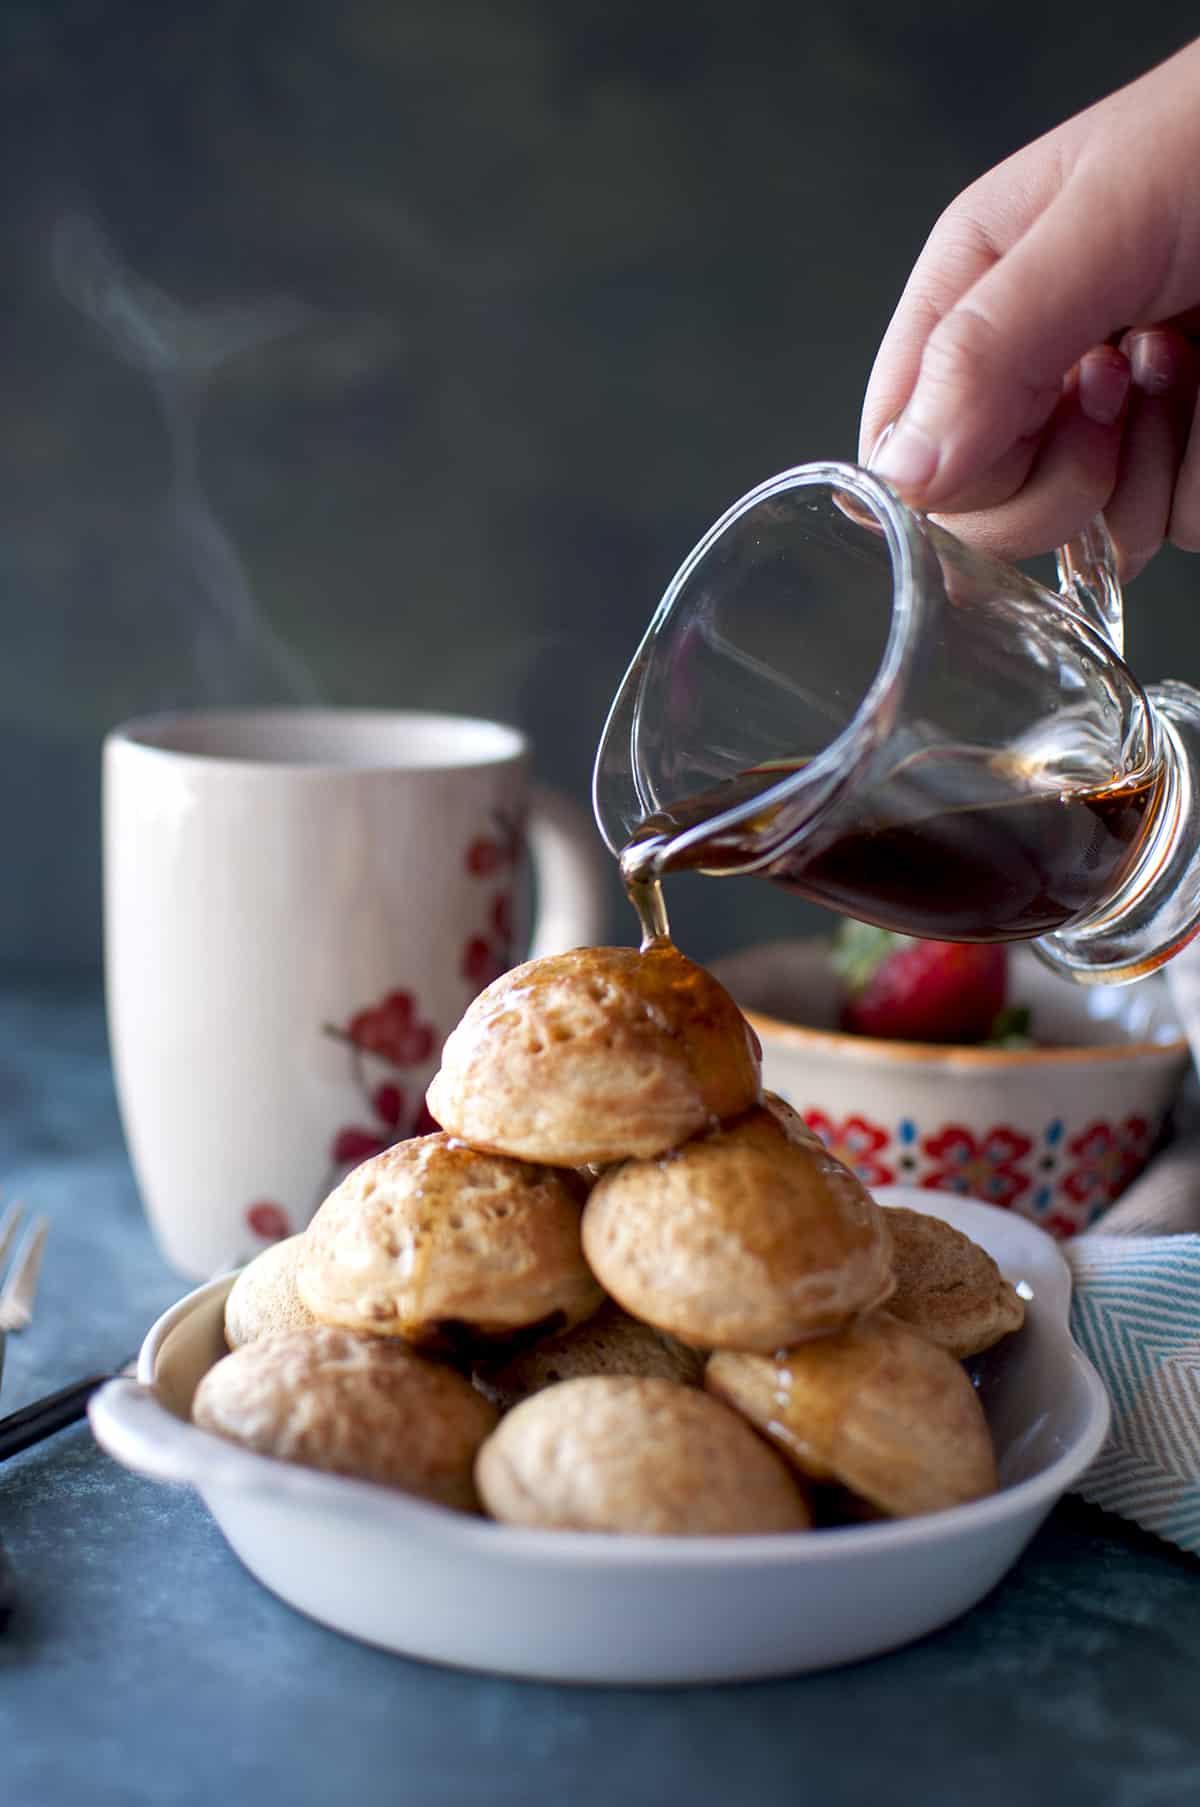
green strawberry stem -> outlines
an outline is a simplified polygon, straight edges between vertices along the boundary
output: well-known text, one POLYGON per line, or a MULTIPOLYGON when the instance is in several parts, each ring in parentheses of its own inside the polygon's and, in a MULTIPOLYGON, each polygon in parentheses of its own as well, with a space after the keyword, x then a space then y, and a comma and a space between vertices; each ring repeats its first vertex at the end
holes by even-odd
POLYGON ((1015 1049, 1027 1048, 1033 1046, 1031 1030, 1031 1011, 1026 1005, 1007 1006, 998 1012, 991 1025, 985 1046, 1015 1049))
POLYGON ((831 960, 834 970, 842 980, 849 995, 853 996, 863 991, 884 961, 900 948, 912 945, 915 938, 847 918, 840 923, 835 935, 831 960))

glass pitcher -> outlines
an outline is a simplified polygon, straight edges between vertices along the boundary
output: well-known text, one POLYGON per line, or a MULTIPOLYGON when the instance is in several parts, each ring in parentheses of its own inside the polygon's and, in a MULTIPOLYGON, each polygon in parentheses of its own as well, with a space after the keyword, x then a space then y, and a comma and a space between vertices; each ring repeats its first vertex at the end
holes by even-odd
POLYGON ((1127 981, 1167 960, 1200 928, 1200 693, 1173 681, 1142 689, 1122 660, 1122 604, 1112 546, 1101 520, 1058 555, 1059 594, 964 543, 904 505, 886 484, 856 465, 816 462, 785 471, 742 497, 705 535, 671 582, 612 705, 595 762, 594 807, 602 834, 635 885, 687 867, 715 874, 759 873, 835 910, 913 935, 959 941, 1031 939, 1047 964, 1079 980, 1127 981))

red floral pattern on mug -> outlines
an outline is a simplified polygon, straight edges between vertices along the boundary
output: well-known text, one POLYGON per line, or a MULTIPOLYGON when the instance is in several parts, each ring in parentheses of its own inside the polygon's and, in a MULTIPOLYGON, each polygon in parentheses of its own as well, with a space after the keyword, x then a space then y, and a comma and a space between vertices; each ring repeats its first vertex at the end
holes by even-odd
POLYGON ((996 1126, 977 1137, 962 1125, 949 1125, 923 1143, 923 1151, 936 1165, 919 1180, 923 1188, 949 1191, 975 1197, 998 1206, 1009 1207, 1031 1186, 1031 1176, 1018 1165, 1032 1149, 1031 1139, 1004 1125, 996 1126))
MULTIPOLYGON (((325 1033, 346 1045, 350 1053, 353 1079, 364 1105, 365 1119, 340 1125, 331 1136, 328 1155, 336 1174, 386 1150, 398 1140, 439 1130, 424 1102, 425 1075, 411 1071, 431 1066, 439 1038, 432 1022, 421 1017, 418 1001, 412 991, 396 988, 377 1001, 355 1011, 343 1025, 325 1024, 325 1033), (370 1060, 379 1060, 402 1074, 411 1075, 411 1082, 375 1078, 369 1071, 370 1060)), ((492 815, 490 832, 474 835, 462 855, 466 873, 483 881, 501 878, 503 887, 485 896, 478 931, 468 936, 459 955, 459 976, 477 993, 513 964, 514 909, 511 873, 523 857, 525 847, 524 818, 498 811, 492 815)))
POLYGON ((376 1004, 355 1013, 343 1029, 331 1029, 329 1033, 340 1036, 365 1053, 371 1053, 399 1068, 420 1065, 429 1060, 434 1050, 436 1038, 433 1026, 417 1017, 415 1000, 410 992, 396 989, 376 1004))
POLYGON ((287 1214, 279 1204, 271 1200, 258 1200, 246 1208, 245 1221, 254 1235, 265 1241, 279 1241, 291 1234, 291 1225, 287 1214))
POLYGON ((406 1095, 398 1086, 390 1082, 384 1082, 375 1089, 371 1101, 374 1112, 380 1122, 394 1128, 398 1128, 404 1120, 407 1110, 406 1095))
MULTIPOLYGON (((350 1056, 352 1078, 364 1108, 364 1119, 339 1125, 330 1136, 327 1154, 332 1167, 325 1190, 346 1170, 386 1150, 399 1140, 440 1130, 423 1098, 428 1069, 434 1060, 439 1037, 433 1022, 421 1016, 418 1001, 411 990, 395 988, 378 1000, 354 1011, 343 1024, 324 1024, 324 1034, 344 1044, 350 1056), (407 1077, 404 1084, 372 1074, 369 1067, 377 1060, 407 1077)), ((478 932, 467 937, 459 957, 460 975, 476 993, 513 964, 514 904, 511 873, 525 854, 524 817, 495 811, 490 832, 476 835, 464 849, 463 866, 471 877, 486 881, 501 878, 503 888, 485 894, 478 932)), ((256 1236, 273 1241, 291 1233, 291 1224, 281 1205, 262 1199, 247 1208, 244 1219, 256 1236)))
POLYGON ((832 1155, 850 1169, 863 1184, 870 1186, 891 1184, 895 1178, 895 1171, 877 1158, 891 1139, 887 1131, 857 1115, 849 1116, 839 1124, 818 1109, 804 1113, 804 1121, 820 1138, 832 1155))
POLYGON ((355 1125, 347 1125, 337 1130, 331 1145, 331 1158, 337 1165, 356 1165, 360 1162, 384 1151, 390 1143, 373 1130, 355 1125))
POLYGON ((507 969, 507 961, 488 938, 481 936, 472 936, 464 945, 460 966, 462 977, 477 990, 482 990, 507 969))
POLYGON ((335 1172, 357 1165, 410 1135, 428 1133, 429 1116, 423 1101, 425 1074, 414 1074, 412 1083, 402 1085, 393 1079, 376 1079, 369 1071, 369 1061, 377 1060, 402 1073, 430 1066, 435 1055, 438 1037, 433 1023, 421 1017, 417 1000, 409 990, 393 989, 377 1002, 353 1012, 344 1026, 325 1025, 325 1033, 345 1044, 350 1054, 352 1075, 368 1120, 342 1124, 334 1131, 329 1144, 329 1157, 335 1172))
POLYGON ((469 844, 465 858, 465 868, 471 876, 483 878, 493 876, 505 862, 505 852, 502 843, 489 837, 478 837, 469 844))
POLYGON ((470 937, 463 948, 460 970, 466 981, 480 991, 513 965, 513 900, 511 891, 502 891, 492 899, 486 932, 470 937))
POLYGON ((1094 1122, 1068 1143, 1067 1152, 1076 1163, 1061 1179, 1062 1190, 1079 1205, 1100 1208, 1114 1200, 1144 1163, 1148 1151, 1149 1126, 1141 1116, 1131 1116, 1122 1123, 1114 1124, 1099 1120, 1094 1122))
POLYGON ((459 969, 464 980, 478 993, 513 965, 514 912, 513 895, 508 874, 522 859, 525 847, 524 823, 520 818, 495 811, 493 817, 494 833, 477 837, 469 844, 465 858, 466 870, 474 877, 488 879, 504 873, 505 887, 490 898, 487 915, 478 932, 468 937, 461 951, 459 969))
POLYGON ((494 877, 502 868, 515 866, 523 856, 525 839, 523 818, 496 809, 492 814, 492 833, 475 837, 467 848, 464 861, 466 871, 473 877, 486 878, 494 877))

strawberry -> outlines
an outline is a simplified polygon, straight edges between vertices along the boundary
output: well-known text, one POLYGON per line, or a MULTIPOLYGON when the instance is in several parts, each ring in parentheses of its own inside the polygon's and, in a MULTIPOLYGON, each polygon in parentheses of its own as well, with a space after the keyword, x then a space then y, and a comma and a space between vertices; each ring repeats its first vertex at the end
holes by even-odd
POLYGON ((917 939, 854 922, 844 922, 835 941, 834 965, 846 984, 840 1020, 842 1029, 874 1037, 934 1043, 980 1043, 989 1039, 1005 1006, 1007 971, 1006 947, 995 944, 963 944, 917 939))

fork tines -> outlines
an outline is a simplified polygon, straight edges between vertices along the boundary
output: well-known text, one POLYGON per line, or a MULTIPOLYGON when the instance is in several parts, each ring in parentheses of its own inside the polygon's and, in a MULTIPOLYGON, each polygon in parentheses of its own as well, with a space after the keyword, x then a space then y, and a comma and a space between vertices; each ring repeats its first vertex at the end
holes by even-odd
MULTIPOLYGON (((48 1228, 48 1219, 39 1216, 30 1226, 0 1288, 0 1333, 22 1331, 30 1322, 40 1271, 43 1249, 48 1228)), ((0 1221, 0 1273, 2 1273, 25 1215, 24 1207, 15 1201, 5 1211, 0 1221)))

